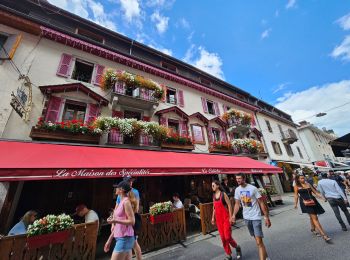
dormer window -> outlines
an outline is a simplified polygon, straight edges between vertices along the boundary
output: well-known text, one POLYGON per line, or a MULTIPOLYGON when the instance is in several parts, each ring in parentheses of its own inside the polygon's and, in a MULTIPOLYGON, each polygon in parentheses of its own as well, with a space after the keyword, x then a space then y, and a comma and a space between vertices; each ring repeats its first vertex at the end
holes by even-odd
POLYGON ((161 67, 162 67, 170 71, 177 73, 177 69, 175 65, 170 64, 166 62, 161 61, 163 62, 161 62, 161 67))

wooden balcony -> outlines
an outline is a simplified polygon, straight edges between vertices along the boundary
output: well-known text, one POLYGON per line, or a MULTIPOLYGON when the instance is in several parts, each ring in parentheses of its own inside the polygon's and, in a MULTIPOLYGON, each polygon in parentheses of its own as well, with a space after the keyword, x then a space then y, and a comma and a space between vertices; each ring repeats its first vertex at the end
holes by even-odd
POLYGON ((30 137, 34 140, 49 141, 61 142, 74 143, 79 143, 98 144, 101 136, 97 134, 96 135, 90 134, 72 133, 65 131, 60 130, 52 131, 45 130, 41 129, 37 129, 33 126, 30 133, 30 137))
POLYGON ((155 91, 149 89, 138 87, 128 87, 123 83, 117 82, 114 87, 112 94, 112 109, 119 105, 146 110, 155 110, 159 103, 159 98, 154 97, 155 91))
POLYGON ((209 150, 210 153, 214 153, 227 154, 232 154, 232 149, 226 148, 220 148, 214 147, 210 147, 209 150))
POLYGON ((193 144, 191 145, 186 145, 188 144, 184 145, 178 144, 162 143, 161 146, 162 149, 171 150, 183 150, 190 151, 194 150, 194 146, 193 144))
POLYGON ((281 138, 283 143, 289 144, 293 144, 294 142, 298 141, 298 138, 296 134, 293 130, 289 129, 288 131, 285 131, 281 133, 281 138))
POLYGON ((227 120, 228 125, 230 130, 230 132, 235 133, 246 133, 252 128, 251 124, 242 124, 241 121, 235 118, 231 118, 227 120))
POLYGON ((108 139, 107 144, 110 145, 119 145, 128 146, 155 147, 159 147, 159 143, 150 136, 142 134, 140 136, 136 137, 129 137, 125 136, 117 129, 111 129, 111 130, 108 135, 108 139))

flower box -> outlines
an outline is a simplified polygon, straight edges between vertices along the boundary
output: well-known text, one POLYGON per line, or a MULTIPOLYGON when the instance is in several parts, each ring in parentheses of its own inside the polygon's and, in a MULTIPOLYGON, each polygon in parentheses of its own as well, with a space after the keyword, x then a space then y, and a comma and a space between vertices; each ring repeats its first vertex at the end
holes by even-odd
POLYGON ((227 148, 223 147, 220 148, 216 147, 210 147, 209 150, 210 153, 220 153, 231 154, 232 152, 232 150, 231 149, 226 147, 227 148))
POLYGON ((168 213, 152 216, 154 215, 150 215, 149 219, 151 223, 151 224, 155 224, 167 222, 172 221, 173 217, 173 215, 170 211, 170 213, 168 213))
POLYGON ((38 129, 34 127, 33 126, 30 133, 30 137, 34 140, 47 140, 67 142, 86 143, 94 144, 98 144, 101 136, 98 134, 93 134, 71 133, 66 131, 60 130, 51 131, 44 129, 38 129))
POLYGON ((190 151, 194 150, 194 146, 193 144, 191 145, 184 145, 176 144, 162 143, 161 146, 161 148, 167 149, 182 150, 186 150, 190 151))
POLYGON ((50 244, 56 244, 63 243, 68 239, 70 230, 65 230, 63 231, 56 232, 40 235, 38 235, 30 237, 27 238, 28 247, 31 249, 39 248, 42 247, 46 246, 50 244))

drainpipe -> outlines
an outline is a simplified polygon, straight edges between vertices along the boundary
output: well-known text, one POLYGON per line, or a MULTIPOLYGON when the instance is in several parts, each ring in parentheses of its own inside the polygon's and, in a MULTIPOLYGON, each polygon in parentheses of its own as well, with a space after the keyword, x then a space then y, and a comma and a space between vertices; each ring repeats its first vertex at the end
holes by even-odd
POLYGON ((129 55, 132 56, 132 48, 134 43, 134 39, 133 41, 132 39, 131 44, 129 52, 129 55))

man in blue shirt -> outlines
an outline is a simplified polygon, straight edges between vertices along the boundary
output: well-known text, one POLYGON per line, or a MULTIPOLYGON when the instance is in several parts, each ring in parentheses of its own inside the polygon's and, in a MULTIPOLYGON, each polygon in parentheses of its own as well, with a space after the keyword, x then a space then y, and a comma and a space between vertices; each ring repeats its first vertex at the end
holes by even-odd
POLYGON ((349 224, 350 226, 350 214, 348 210, 347 209, 346 205, 348 202, 346 197, 345 194, 336 181, 328 178, 327 173, 322 173, 322 178, 323 179, 318 182, 318 187, 317 187, 321 194, 326 198, 333 210, 337 219, 338 219, 343 231, 347 231, 347 227, 344 223, 340 214, 339 208, 343 211, 346 217, 349 224))
MULTIPOLYGON (((137 206, 136 210, 137 214, 139 212, 140 196, 139 191, 136 189, 132 187, 135 180, 136 180, 135 178, 130 176, 127 176, 123 178, 123 181, 126 181, 130 183, 131 190, 134 194, 137 201, 137 206)), ((140 246, 137 240, 137 236, 136 235, 135 240, 134 246, 133 248, 135 252, 136 258, 137 260, 141 260, 142 258, 142 254, 140 246)), ((114 208, 117 208, 120 202, 120 196, 118 195, 116 202, 116 207, 114 208)))

